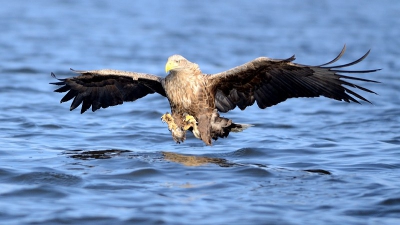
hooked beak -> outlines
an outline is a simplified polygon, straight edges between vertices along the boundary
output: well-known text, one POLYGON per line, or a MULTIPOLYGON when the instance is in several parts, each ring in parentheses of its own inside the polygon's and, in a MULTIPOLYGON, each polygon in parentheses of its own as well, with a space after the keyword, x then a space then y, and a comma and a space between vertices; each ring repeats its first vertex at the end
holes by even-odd
POLYGON ((165 72, 168 74, 170 70, 172 70, 174 67, 173 63, 169 61, 168 61, 165 66, 165 72))

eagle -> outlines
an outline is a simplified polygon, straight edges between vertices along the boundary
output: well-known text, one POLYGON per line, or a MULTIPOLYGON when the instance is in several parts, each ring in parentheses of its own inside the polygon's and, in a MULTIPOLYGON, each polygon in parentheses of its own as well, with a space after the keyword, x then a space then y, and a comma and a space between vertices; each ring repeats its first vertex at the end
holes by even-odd
POLYGON ((91 107, 93 112, 99 109, 122 104, 126 102, 134 101, 149 94, 157 93, 167 98, 170 105, 171 113, 165 113, 160 119, 166 123, 174 141, 178 143, 185 141, 187 131, 192 132, 196 138, 200 139, 207 145, 212 145, 212 140, 228 137, 229 133, 242 131, 252 125, 235 123, 230 119, 220 116, 220 113, 225 113, 237 107, 242 110, 255 103, 262 109, 273 106, 290 98, 309 97, 317 97, 322 96, 340 101, 360 103, 360 100, 371 103, 368 99, 348 88, 354 88, 365 92, 377 94, 366 88, 350 82, 352 81, 380 83, 378 81, 346 75, 345 74, 376 72, 381 69, 361 70, 349 70, 345 68, 363 61, 368 55, 370 50, 360 58, 350 63, 335 66, 331 65, 342 57, 346 49, 345 45, 339 55, 327 63, 316 66, 312 66, 294 63, 295 56, 285 59, 273 59, 266 57, 260 57, 244 64, 220 73, 212 74, 203 74, 199 66, 180 55, 173 55, 168 58, 165 68, 167 76, 163 77, 150 74, 108 69, 81 71, 73 70, 78 76, 62 79, 58 79, 53 72, 51 75, 59 81, 51 83, 60 86, 55 92, 67 92, 60 103, 72 100, 70 111, 81 105, 81 114, 91 107))

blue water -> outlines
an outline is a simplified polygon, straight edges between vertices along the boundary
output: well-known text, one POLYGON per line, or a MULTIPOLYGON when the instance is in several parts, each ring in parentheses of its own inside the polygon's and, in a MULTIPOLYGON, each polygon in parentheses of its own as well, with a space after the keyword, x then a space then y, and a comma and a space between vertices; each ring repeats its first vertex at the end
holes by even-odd
POLYGON ((398 58, 400 54, 400 2, 395 0, 373 1, 264 1, 260 0, 248 1, 60 1, 41 0, 37 1, 1 1, 0 16, 0 223, 9 224, 400 224, 400 64, 398 58), (235 110, 223 115, 237 122, 256 125, 241 133, 233 134, 209 147, 191 135, 184 144, 176 145, 159 117, 170 109, 165 98, 152 94, 133 103, 82 114, 77 110, 69 112, 69 103, 59 104, 62 95, 53 92, 51 71, 62 78, 73 75, 68 68, 87 70, 107 68, 151 73, 163 76, 166 59, 173 54, 180 54, 199 64, 204 73, 213 73, 223 71, 261 56, 284 59, 296 53, 298 63, 317 65, 333 59, 345 43, 348 49, 341 62, 346 63, 356 59, 372 48, 370 56, 353 69, 384 69, 376 73, 359 75, 365 78, 379 80, 381 84, 367 83, 366 87, 379 94, 364 94, 373 104, 349 104, 326 99, 292 99, 263 111, 254 106, 245 111, 235 110))

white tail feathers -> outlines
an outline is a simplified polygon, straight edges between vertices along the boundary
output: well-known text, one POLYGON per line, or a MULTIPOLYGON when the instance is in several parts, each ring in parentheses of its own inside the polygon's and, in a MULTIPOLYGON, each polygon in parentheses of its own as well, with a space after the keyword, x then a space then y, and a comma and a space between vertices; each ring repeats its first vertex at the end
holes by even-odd
POLYGON ((235 132, 235 133, 244 131, 246 129, 250 127, 255 126, 251 124, 234 124, 237 125, 231 128, 231 132, 235 132))

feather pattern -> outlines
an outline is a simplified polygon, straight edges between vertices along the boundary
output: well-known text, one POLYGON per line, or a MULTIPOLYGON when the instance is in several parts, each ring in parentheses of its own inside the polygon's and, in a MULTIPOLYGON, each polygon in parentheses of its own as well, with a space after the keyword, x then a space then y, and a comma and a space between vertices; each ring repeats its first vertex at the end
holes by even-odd
POLYGON ((161 83, 163 79, 155 75, 123 71, 104 69, 106 70, 78 71, 70 69, 79 74, 79 76, 63 79, 58 79, 53 72, 50 74, 61 82, 50 83, 52 84, 62 86, 54 91, 57 92, 68 92, 61 100, 61 103, 74 99, 69 110, 73 110, 82 104, 81 113, 83 113, 91 107, 93 112, 101 108, 105 108, 121 104, 125 101, 134 101, 147 95, 148 94, 158 93, 165 97, 166 95, 161 83))
POLYGON ((372 73, 380 69, 366 70, 341 70, 340 68, 348 67, 356 64, 367 58, 369 51, 360 58, 352 62, 346 64, 335 66, 328 66, 339 60, 343 55, 346 49, 345 45, 338 56, 329 62, 318 66, 311 66, 293 63, 294 56, 284 60, 279 60, 262 57, 227 71, 210 76, 210 80, 213 84, 214 91, 216 94, 216 106, 220 112, 226 112, 237 107, 243 110, 248 106, 253 105, 255 100, 258 106, 263 109, 277 104, 284 101, 289 98, 308 97, 316 97, 323 96, 341 101, 361 103, 357 99, 371 103, 368 100, 345 86, 354 88, 371 93, 376 93, 368 89, 343 79, 367 82, 380 83, 373 80, 344 75, 341 73, 372 73))

